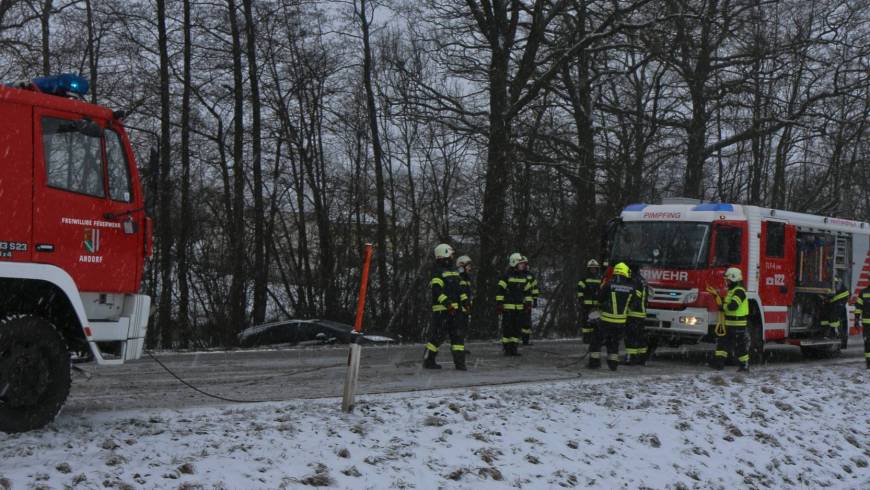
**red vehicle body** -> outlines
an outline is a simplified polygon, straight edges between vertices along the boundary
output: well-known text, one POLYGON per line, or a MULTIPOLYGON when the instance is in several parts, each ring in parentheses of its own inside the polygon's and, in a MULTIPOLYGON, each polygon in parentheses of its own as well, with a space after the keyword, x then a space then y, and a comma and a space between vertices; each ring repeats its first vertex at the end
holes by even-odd
POLYGON ((710 288, 724 294, 723 272, 729 267, 737 267, 742 271, 751 307, 750 319, 752 348, 758 356, 766 343, 777 342, 800 346, 806 354, 830 353, 845 347, 849 335, 858 333, 861 325, 855 325, 853 315, 847 313, 839 339, 832 339, 821 323, 826 300, 834 293, 838 281, 854 296, 867 285, 870 274, 870 225, 857 221, 734 204, 675 201, 657 205, 635 204, 624 209, 610 239, 610 260, 633 262, 647 281, 650 289, 646 332, 656 341, 677 344, 710 340, 718 318, 718 307, 710 288))
POLYGON ((146 257, 150 255, 151 223, 144 213, 144 199, 132 150, 120 119, 109 109, 52 93, 43 93, 36 84, 19 88, 0 85, 0 283, 0 430, 12 432, 38 427, 53 419, 66 397, 69 386, 69 361, 71 352, 79 360, 92 360, 101 364, 116 364, 141 357, 151 299, 139 292, 146 257), (35 383, 37 395, 26 387, 35 383))

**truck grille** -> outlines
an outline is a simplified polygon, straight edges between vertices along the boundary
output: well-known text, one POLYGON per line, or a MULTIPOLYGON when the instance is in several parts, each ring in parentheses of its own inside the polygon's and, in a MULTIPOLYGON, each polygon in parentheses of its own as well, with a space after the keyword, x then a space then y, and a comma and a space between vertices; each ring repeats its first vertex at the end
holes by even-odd
POLYGON ((650 287, 651 294, 649 300, 650 302, 672 304, 684 304, 687 296, 692 292, 697 299, 698 289, 678 289, 668 288, 650 287))

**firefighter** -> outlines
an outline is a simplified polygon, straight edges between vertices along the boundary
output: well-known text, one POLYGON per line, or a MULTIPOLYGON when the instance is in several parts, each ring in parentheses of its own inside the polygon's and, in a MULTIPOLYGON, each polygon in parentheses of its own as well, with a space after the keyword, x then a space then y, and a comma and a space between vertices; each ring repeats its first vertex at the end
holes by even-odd
POLYGON ((427 369, 442 369, 436 360, 440 345, 447 334, 450 338, 451 348, 455 369, 466 371, 464 337, 464 327, 466 314, 463 310, 462 289, 460 283, 460 273, 453 268, 453 248, 446 244, 440 244, 434 249, 435 265, 430 283, 433 303, 431 327, 429 341, 426 345, 423 366, 427 369))
POLYGON ((841 341, 841 347, 846 349, 848 340, 848 320, 847 305, 850 294, 848 290, 843 286, 843 281, 838 276, 835 280, 835 292, 829 297, 827 307, 829 334, 832 338, 839 338, 841 341))
POLYGON ((600 315, 598 326, 591 340, 588 367, 592 369, 600 368, 600 363, 602 343, 606 346, 608 356, 606 361, 611 371, 617 371, 619 360, 619 346, 627 319, 629 307, 629 302, 635 293, 635 289, 630 277, 630 268, 624 263, 620 262, 614 265, 612 278, 601 286, 598 296, 600 315))
POLYGON ((521 331, 524 320, 531 310, 533 301, 532 292, 532 287, 527 270, 527 262, 520 253, 512 253, 509 258, 509 267, 504 275, 498 283, 498 291, 496 296, 497 312, 502 318, 502 335, 501 342, 503 346, 505 356, 519 356, 518 347, 520 340, 521 331))
POLYGON ((864 355, 867 369, 870 369, 870 311, 866 316, 863 312, 865 304, 870 304, 870 286, 863 289, 857 297, 855 305, 856 325, 859 324, 862 326, 864 343, 864 355))
POLYGON ((725 361, 730 352, 737 359, 739 366, 738 371, 744 372, 749 371, 749 341, 748 332, 749 302, 743 282, 742 273, 740 269, 733 267, 726 269, 724 274, 728 291, 720 307, 724 313, 724 319, 725 335, 718 336, 712 366, 718 370, 723 369, 725 361))
POLYGON ((472 261, 470 257, 466 255, 462 255, 456 260, 457 270, 460 275, 460 283, 461 291, 460 298, 462 302, 463 313, 470 314, 472 300, 471 279, 472 261))
POLYGON ((594 330, 595 321, 590 320, 590 314, 598 309, 598 294, 601 282, 599 263, 594 259, 590 259, 586 265, 586 277, 577 282, 577 296, 579 311, 579 320, 583 344, 589 344, 590 343, 594 330))
POLYGON ((630 271, 635 291, 629 304, 628 318, 626 324, 625 341, 626 365, 645 365, 648 352, 645 325, 648 297, 647 283, 641 274, 639 266, 630 264, 630 271))
MULTIPOLYGON (((527 264, 527 268, 526 270, 531 289, 532 303, 532 308, 527 309, 524 310, 525 314, 521 330, 522 344, 525 345, 530 345, 530 338, 532 334, 532 309, 537 307, 538 298, 540 294, 538 283, 536 278, 529 269, 527 264)), ((523 256, 523 260, 528 264, 528 260, 527 257, 523 256)))

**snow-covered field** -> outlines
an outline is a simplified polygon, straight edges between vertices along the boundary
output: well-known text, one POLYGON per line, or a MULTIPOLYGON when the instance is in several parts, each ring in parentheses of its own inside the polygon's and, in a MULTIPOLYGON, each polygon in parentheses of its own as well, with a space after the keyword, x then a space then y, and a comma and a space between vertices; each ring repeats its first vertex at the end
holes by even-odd
MULTIPOLYGON (((0 488, 296 488, 311 484, 343 488, 551 488, 555 487, 628 488, 870 488, 870 374, 856 363, 758 371, 743 377, 730 372, 637 379, 628 376, 615 381, 564 381, 555 383, 359 397, 355 414, 340 413, 340 399, 139 412, 105 412, 77 418, 62 416, 46 431, 10 436, 0 434, 0 488)), ((434 376, 455 375, 446 369, 434 376)))

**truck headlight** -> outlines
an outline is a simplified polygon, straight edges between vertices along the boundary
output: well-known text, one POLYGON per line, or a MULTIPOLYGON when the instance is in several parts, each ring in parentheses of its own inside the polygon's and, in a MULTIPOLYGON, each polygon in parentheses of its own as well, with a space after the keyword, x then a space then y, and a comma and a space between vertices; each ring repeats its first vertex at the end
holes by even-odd
POLYGON ((698 293, 696 292, 690 292, 685 295, 683 302, 689 304, 694 303, 698 298, 698 293))
POLYGON ((680 316, 678 319, 679 323, 686 324, 684 325, 694 326, 698 324, 700 320, 698 317, 694 316, 680 316))

